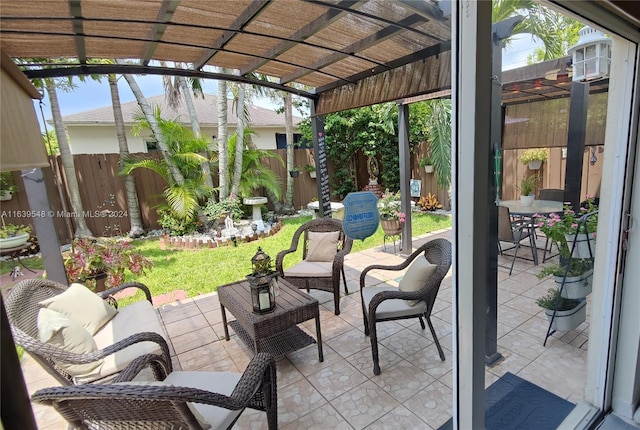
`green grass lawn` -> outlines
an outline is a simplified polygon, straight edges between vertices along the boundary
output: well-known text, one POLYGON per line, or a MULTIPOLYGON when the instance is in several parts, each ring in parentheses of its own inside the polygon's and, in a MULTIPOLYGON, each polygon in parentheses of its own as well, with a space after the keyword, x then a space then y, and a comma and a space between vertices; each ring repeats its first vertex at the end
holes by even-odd
MULTIPOLYGON (((231 246, 211 249, 191 250, 160 249, 158 238, 137 240, 133 243, 143 254, 154 262, 155 266, 146 274, 135 279, 149 286, 153 296, 176 290, 185 290, 190 297, 215 291, 218 286, 243 279, 251 270, 251 259, 259 246, 270 256, 274 264, 278 252, 289 248, 293 234, 299 226, 310 219, 310 217, 298 217, 283 220, 283 227, 278 233, 270 237, 247 243, 239 243, 237 247, 231 246)), ((424 213, 414 213, 412 217, 413 235, 421 235, 431 231, 451 227, 451 217, 424 213)), ((356 252, 381 245, 383 241, 383 233, 380 227, 374 235, 364 240, 354 241, 352 252, 356 252)), ((296 256, 290 255, 285 259, 285 267, 289 267, 301 260, 301 250, 296 256)), ((39 258, 31 258, 25 262, 30 267, 43 267, 39 258)), ((11 267, 3 262, 2 273, 8 272, 11 267)), ((129 274, 126 280, 133 280, 129 274)))

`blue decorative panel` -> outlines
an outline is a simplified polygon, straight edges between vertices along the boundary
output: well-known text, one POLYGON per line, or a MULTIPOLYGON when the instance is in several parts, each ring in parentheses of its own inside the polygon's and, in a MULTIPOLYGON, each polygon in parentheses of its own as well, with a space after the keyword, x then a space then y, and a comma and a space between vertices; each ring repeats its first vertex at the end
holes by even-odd
POLYGON ((377 203, 378 199, 373 192, 367 191, 361 192, 353 192, 348 194, 343 202, 345 209, 343 224, 343 228, 346 235, 353 239, 364 239, 374 234, 378 227, 379 223, 379 215, 377 207, 377 203))

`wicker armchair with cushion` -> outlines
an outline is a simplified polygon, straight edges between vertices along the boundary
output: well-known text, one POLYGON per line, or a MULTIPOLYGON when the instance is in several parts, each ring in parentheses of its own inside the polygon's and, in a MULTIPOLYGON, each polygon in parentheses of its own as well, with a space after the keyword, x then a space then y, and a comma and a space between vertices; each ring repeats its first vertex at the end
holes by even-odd
POLYGON ((424 317, 428 325, 442 361, 445 357, 430 319, 434 303, 442 281, 450 268, 452 259, 451 252, 451 243, 445 239, 435 239, 422 245, 402 263, 394 266, 378 265, 372 265, 365 268, 361 273, 360 282, 365 335, 370 335, 374 370, 374 374, 380 375, 376 325, 379 322, 411 318, 418 318, 423 330, 425 329, 424 317), (398 287, 383 283, 371 286, 366 285, 367 274, 372 270, 383 270, 398 271, 408 268, 398 287))
POLYGON ((246 407, 267 412, 268 429, 277 429, 277 402, 276 369, 274 358, 268 353, 257 353, 243 373, 192 371, 182 371, 170 372, 163 358, 156 355, 146 355, 135 359, 111 384, 90 384, 79 386, 46 388, 38 391, 31 397, 33 401, 54 407, 74 428, 127 429, 165 428, 178 429, 230 429, 246 407), (131 381, 149 364, 164 368, 168 376, 160 381, 145 382, 131 381))
MULTIPOLYGON (((170 355, 163 326, 158 314, 152 305, 150 291, 141 283, 127 283, 97 294, 79 284, 73 284, 69 287, 50 280, 30 279, 18 283, 11 290, 6 300, 7 315, 15 341, 63 385, 83 384, 105 379, 120 372, 137 357, 147 354, 161 355, 171 366, 170 355), (118 305, 111 295, 128 287, 134 287, 144 291, 147 300, 142 300, 118 309, 108 303, 118 305)), ((157 367, 151 366, 155 373, 161 372, 157 367)))
POLYGON ((339 304, 340 296, 340 282, 341 276, 344 283, 345 294, 348 294, 346 279, 344 271, 344 257, 351 251, 353 240, 345 235, 342 226, 342 221, 335 219, 314 219, 300 226, 294 234, 290 248, 278 253, 276 260, 276 268, 280 275, 292 284, 301 289, 316 289, 331 292, 334 296, 335 314, 339 316, 340 310, 339 304), (284 258, 289 254, 295 253, 298 248, 301 235, 303 239, 302 248, 302 261, 287 269, 283 269, 284 258))

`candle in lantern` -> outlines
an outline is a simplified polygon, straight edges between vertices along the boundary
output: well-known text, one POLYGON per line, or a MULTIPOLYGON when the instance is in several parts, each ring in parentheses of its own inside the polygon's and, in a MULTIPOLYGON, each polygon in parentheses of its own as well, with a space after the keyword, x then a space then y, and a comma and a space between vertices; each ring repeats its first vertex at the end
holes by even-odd
POLYGON ((268 291, 261 291, 259 294, 259 302, 261 310, 269 309, 270 305, 269 295, 268 291))

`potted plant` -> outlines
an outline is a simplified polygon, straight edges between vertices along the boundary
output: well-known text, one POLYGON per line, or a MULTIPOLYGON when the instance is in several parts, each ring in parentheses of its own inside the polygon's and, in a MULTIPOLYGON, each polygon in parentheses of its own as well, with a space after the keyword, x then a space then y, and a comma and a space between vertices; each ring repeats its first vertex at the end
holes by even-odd
POLYGON ((300 169, 297 167, 293 167, 293 169, 289 171, 290 176, 294 178, 298 177, 300 173, 300 169))
POLYGON ((402 229, 402 223, 404 223, 406 219, 406 214, 400 211, 401 201, 401 197, 400 192, 392 193, 387 189, 380 199, 377 204, 383 230, 386 235, 399 235, 402 229))
POLYGON ((144 274, 145 269, 151 268, 154 264, 133 247, 130 241, 117 240, 104 238, 96 239, 83 238, 72 241, 72 250, 65 259, 64 263, 69 282, 80 282, 99 291, 102 287, 110 288, 124 283, 127 271, 137 275, 144 274))
POLYGON ((310 177, 312 178, 316 178, 316 169, 315 165, 310 164, 306 164, 304 168, 309 174, 310 177))
POLYGON ((544 309, 546 315, 549 322, 552 322, 552 329, 560 331, 569 331, 578 327, 586 318, 586 299, 568 299, 561 296, 558 288, 550 288, 545 296, 539 297, 536 301, 537 305, 544 309))
POLYGON ((0 201, 6 201, 11 199, 13 194, 16 189, 15 185, 13 181, 13 177, 12 172, 6 171, 8 172, 0 172, 0 201))
POLYGON ((570 299, 579 299, 585 297, 592 292, 593 265, 591 260, 585 259, 570 258, 561 263, 557 263, 543 268, 541 272, 536 276, 540 279, 552 275, 562 297, 570 299))
POLYGON ((21 246, 27 242, 29 238, 31 230, 29 226, 22 225, 6 224, 4 222, 4 218, 2 218, 2 226, 0 229, 0 249, 7 249, 21 246))
POLYGON ((548 160, 548 152, 547 148, 533 148, 524 150, 520 155, 519 159, 523 164, 528 165, 529 169, 534 170, 540 169, 542 162, 548 160))
POLYGON ((519 188, 521 192, 520 198, 522 206, 531 206, 535 198, 534 192, 537 187, 537 175, 534 174, 528 177, 522 179, 519 188))
POLYGON ((596 236, 598 217, 593 197, 588 197, 578 214, 567 205, 564 205, 562 214, 552 213, 545 217, 536 217, 536 226, 550 239, 555 242, 559 250, 561 257, 568 258, 594 258, 596 236), (593 214, 586 218, 585 222, 579 222, 581 217, 589 213, 593 214))
POLYGON ((424 168, 425 172, 429 174, 434 172, 434 169, 433 162, 430 156, 425 156, 420 160, 419 165, 424 168))

